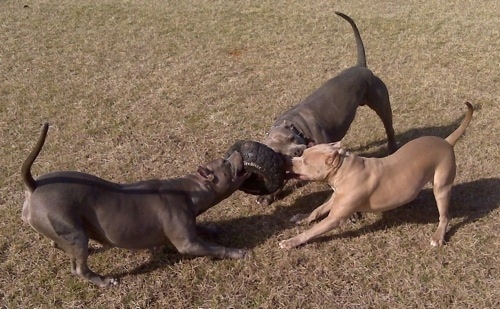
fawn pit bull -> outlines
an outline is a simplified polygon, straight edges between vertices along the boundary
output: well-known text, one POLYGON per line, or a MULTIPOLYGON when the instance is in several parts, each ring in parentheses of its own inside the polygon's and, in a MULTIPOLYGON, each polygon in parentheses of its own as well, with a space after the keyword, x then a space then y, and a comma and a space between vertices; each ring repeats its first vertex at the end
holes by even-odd
POLYGON ((426 183, 433 180, 433 190, 439 213, 439 221, 438 228, 432 236, 430 242, 432 246, 441 246, 444 242, 444 238, 449 220, 448 213, 451 192, 456 172, 455 156, 453 147, 470 123, 474 109, 471 104, 466 102, 468 110, 464 119, 459 127, 445 139, 431 136, 420 137, 407 143, 392 155, 382 158, 363 158, 345 151, 338 143, 320 144, 306 149, 301 157, 292 158, 289 167, 299 178, 314 181, 327 181, 334 191, 332 197, 309 214, 297 214, 290 220, 298 224, 310 223, 325 216, 328 216, 308 230, 292 238, 280 242, 279 247, 286 249, 290 249, 305 243, 337 227, 344 222, 355 212, 379 212, 389 210, 405 204, 413 200, 418 194, 426 183))
POLYGON ((183 177, 161 180, 149 180, 127 184, 113 183, 89 174, 70 171, 55 172, 43 175, 34 180, 31 174, 31 167, 42 148, 48 131, 48 124, 45 124, 35 147, 22 165, 22 176, 25 188, 25 199, 22 212, 22 219, 43 235, 51 239, 54 246, 66 252, 71 258, 71 272, 101 287, 118 284, 118 280, 108 277, 103 277, 89 269, 87 264, 89 238, 109 246, 133 249, 150 248, 167 244, 170 241, 180 253, 202 256, 212 256, 220 258, 243 258, 248 250, 229 248, 202 240, 196 233, 204 230, 196 225, 196 217, 232 194, 250 176, 244 171, 242 156, 236 151, 226 160, 218 159, 200 166, 196 172, 183 177))

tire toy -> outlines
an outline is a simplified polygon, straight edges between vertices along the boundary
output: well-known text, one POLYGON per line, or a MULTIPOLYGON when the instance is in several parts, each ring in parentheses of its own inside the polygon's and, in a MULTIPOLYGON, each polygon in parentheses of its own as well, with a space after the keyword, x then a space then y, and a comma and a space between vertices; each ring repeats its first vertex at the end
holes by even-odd
POLYGON ((248 140, 240 140, 233 144, 226 153, 226 159, 234 151, 238 151, 242 156, 244 163, 244 169, 252 174, 240 187, 239 190, 252 195, 265 195, 273 193, 283 186, 285 177, 285 171, 284 160, 281 154, 276 152, 266 145, 259 142, 248 140))

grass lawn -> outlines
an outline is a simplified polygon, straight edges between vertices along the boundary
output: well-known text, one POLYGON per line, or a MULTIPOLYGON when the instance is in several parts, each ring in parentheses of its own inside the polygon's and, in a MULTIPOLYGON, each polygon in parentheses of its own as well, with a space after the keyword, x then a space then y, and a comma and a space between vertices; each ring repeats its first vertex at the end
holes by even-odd
MULTIPOLYGON (((474 1, 317 1, 292 3, 288 1, 182 1, 108 0, 26 1, 1 0, 0 13, 0 308, 418 308, 500 308, 500 1, 474 1), (443 248, 431 248, 428 240, 437 226, 438 215, 430 185, 407 206, 379 214, 366 214, 361 221, 345 225, 308 244, 289 251, 281 250, 277 243, 308 228, 288 222, 295 213, 311 211, 332 193, 325 184, 308 184, 266 208, 256 204, 255 197, 238 191, 199 218, 200 222, 216 224, 224 231, 218 241, 227 246, 252 249, 252 255, 242 260, 225 260, 179 255, 172 246, 136 251, 114 248, 94 253, 88 262, 97 273, 119 277, 120 285, 106 289, 96 287, 71 274, 69 257, 20 220, 24 195, 19 168, 37 140, 42 122, 51 122, 48 139, 32 170, 35 176, 57 170, 80 170, 116 182, 175 177, 194 172, 199 164, 220 157, 237 139, 263 140, 274 118, 342 70, 356 63, 355 41, 350 25, 333 12, 342 11, 357 21, 366 49, 368 67, 386 83, 390 94, 398 143, 402 144, 421 135, 447 136, 457 127, 465 111, 464 101, 470 101, 476 109, 470 126, 455 148, 458 168, 452 200, 450 230, 443 248)), ((351 151, 368 157, 385 155, 386 139, 382 123, 372 110, 361 106, 343 144, 351 151)))

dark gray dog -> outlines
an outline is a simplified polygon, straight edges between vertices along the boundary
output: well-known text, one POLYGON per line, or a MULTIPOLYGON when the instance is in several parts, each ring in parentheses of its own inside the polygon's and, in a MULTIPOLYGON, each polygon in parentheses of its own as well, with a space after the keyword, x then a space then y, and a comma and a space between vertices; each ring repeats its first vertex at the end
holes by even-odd
MULTIPOLYGON (((358 28, 352 19, 343 13, 337 12, 335 13, 349 22, 354 32, 357 46, 357 65, 347 69, 328 81, 301 102, 288 110, 277 118, 264 141, 265 144, 277 152, 293 157, 301 156, 305 149, 316 144, 329 143, 339 141, 345 136, 355 116, 358 106, 367 105, 376 112, 383 122, 388 139, 388 147, 390 154, 397 150, 392 121, 392 112, 390 104, 388 91, 384 83, 367 68, 364 47, 358 28)), ((275 195, 259 196, 258 202, 265 205, 272 203, 275 195)))
POLYGON ((183 177, 164 180, 150 180, 127 184, 112 183, 92 175, 71 171, 55 172, 43 175, 36 180, 32 177, 30 169, 43 146, 49 126, 45 124, 37 144, 22 166, 22 176, 26 191, 22 214, 23 220, 31 225, 36 231, 53 240, 54 246, 63 250, 70 255, 72 273, 80 276, 101 287, 117 284, 117 279, 99 276, 88 268, 88 240, 92 239, 109 246, 134 249, 148 248, 164 245, 170 241, 180 253, 202 256, 212 256, 220 258, 243 258, 248 250, 228 248, 202 240, 196 233, 202 228, 196 226, 196 217, 232 194, 249 176, 243 169, 243 161, 239 152, 234 152, 227 160, 219 159, 200 166, 197 172, 183 177))

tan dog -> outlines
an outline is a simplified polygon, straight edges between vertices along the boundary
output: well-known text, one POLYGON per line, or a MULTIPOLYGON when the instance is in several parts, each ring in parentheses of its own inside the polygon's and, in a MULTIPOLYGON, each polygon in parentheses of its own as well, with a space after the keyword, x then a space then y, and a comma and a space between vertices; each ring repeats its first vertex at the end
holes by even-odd
POLYGON ((337 227, 345 221, 356 212, 377 212, 389 210, 400 206, 412 201, 428 181, 433 181, 433 189, 439 213, 439 226, 431 238, 431 246, 441 246, 444 242, 444 238, 449 220, 448 211, 452 187, 456 171, 455 157, 453 147, 458 139, 464 132, 471 120, 473 112, 473 106, 467 102, 468 111, 461 125, 450 135, 444 140, 438 137, 428 136, 418 138, 406 144, 393 154, 384 158, 366 158, 351 154, 340 148, 339 143, 321 144, 306 149, 301 157, 292 158, 291 165, 292 172, 300 178, 315 181, 327 181, 334 190, 332 197, 326 202, 317 208, 310 214, 298 214, 290 220, 298 224, 303 223, 310 223, 328 214, 326 218, 308 230, 295 237, 280 242, 280 248, 288 249, 301 245, 316 237, 337 227))
POLYGON ((220 159, 201 165, 196 172, 182 177, 160 180, 156 179, 127 184, 113 183, 89 174, 71 171, 54 172, 40 176, 35 180, 30 173, 31 166, 42 149, 48 130, 46 123, 35 147, 22 165, 22 177, 27 192, 22 212, 22 219, 43 235, 51 239, 55 247, 64 250, 71 258, 71 272, 101 287, 118 284, 116 278, 104 277, 92 271, 87 265, 89 238, 109 246, 133 249, 150 248, 172 243, 180 253, 201 256, 212 256, 220 258, 243 258, 247 253, 246 249, 230 248, 203 240, 197 233, 211 231, 196 224, 196 217, 232 194, 250 175, 244 171, 243 160, 239 152, 233 152, 227 160, 220 159))

